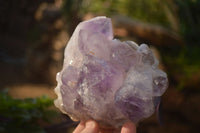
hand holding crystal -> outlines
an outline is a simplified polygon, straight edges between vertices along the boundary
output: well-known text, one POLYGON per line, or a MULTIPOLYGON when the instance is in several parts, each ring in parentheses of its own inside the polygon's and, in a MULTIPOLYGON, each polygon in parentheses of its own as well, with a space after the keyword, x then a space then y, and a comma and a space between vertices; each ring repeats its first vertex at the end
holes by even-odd
MULTIPOLYGON (((80 122, 80 123, 76 128, 73 133, 113 133, 116 132, 112 129, 101 129, 98 124, 98 123, 92 120, 89 120, 85 122, 80 122)), ((131 122, 128 122, 124 124, 121 129, 120 133, 136 133, 136 128, 135 124, 131 122)))

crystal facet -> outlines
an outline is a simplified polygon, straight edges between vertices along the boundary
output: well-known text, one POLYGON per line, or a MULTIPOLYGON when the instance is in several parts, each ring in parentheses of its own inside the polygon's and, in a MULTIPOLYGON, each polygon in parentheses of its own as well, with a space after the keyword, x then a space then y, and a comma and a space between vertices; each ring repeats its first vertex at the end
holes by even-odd
POLYGON ((97 17, 87 21, 85 21, 79 24, 75 30, 65 50, 65 55, 63 68, 60 73, 57 74, 57 80, 58 84, 55 90, 58 96, 57 100, 55 100, 55 104, 62 112, 67 114, 74 120, 84 120, 93 119, 100 123, 103 126, 109 126, 117 128, 123 125, 124 122, 129 121, 137 122, 152 115, 159 102, 155 100, 163 94, 167 88, 168 83, 167 74, 158 69, 158 62, 152 52, 146 44, 143 44, 139 46, 135 43, 131 41, 122 42, 113 38, 112 24, 110 19, 105 17, 97 17))

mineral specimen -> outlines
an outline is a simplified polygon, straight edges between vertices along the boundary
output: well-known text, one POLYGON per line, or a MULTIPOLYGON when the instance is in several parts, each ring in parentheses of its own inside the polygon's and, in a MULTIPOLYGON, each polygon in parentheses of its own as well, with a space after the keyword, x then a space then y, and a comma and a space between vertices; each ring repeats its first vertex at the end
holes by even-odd
POLYGON ((55 100, 55 104, 62 112, 67 114, 74 120, 86 120, 91 119, 95 120, 102 125, 117 128, 127 121, 132 121, 136 123, 142 119, 146 118, 152 115, 158 104, 157 100, 165 91, 167 89, 168 81, 166 73, 158 69, 158 62, 154 55, 146 44, 143 44, 139 46, 135 43, 131 41, 122 42, 113 38, 112 24, 110 19, 105 17, 97 17, 90 20, 80 23, 75 30, 65 50, 65 55, 63 68, 60 73, 57 74, 57 80, 58 84, 55 90, 58 96, 58 100, 55 100))

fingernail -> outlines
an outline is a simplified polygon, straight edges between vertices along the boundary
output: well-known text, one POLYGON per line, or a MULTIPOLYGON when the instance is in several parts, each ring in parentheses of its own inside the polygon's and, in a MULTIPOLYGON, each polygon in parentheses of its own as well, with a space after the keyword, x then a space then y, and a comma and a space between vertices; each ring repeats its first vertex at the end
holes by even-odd
POLYGON ((94 128, 95 126, 95 122, 90 120, 91 121, 87 121, 86 123, 86 127, 89 128, 94 128))

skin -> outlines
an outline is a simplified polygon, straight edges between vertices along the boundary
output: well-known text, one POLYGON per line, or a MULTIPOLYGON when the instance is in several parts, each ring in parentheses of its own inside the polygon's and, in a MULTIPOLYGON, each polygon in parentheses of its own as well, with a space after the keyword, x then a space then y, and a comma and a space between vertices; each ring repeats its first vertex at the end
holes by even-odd
MULTIPOLYGON (((83 121, 79 123, 79 124, 73 132, 74 133, 115 133, 116 131, 109 129, 101 129, 98 124, 98 123, 92 120, 87 120, 89 121, 83 122, 83 121)), ((128 122, 126 123, 122 126, 121 131, 120 133, 136 133, 136 128, 135 124, 131 122, 128 122)))

